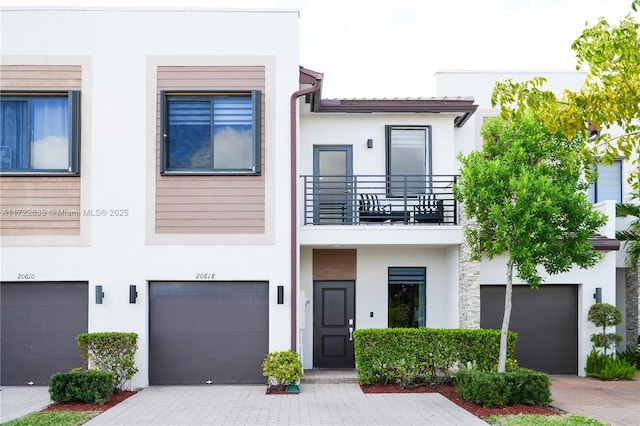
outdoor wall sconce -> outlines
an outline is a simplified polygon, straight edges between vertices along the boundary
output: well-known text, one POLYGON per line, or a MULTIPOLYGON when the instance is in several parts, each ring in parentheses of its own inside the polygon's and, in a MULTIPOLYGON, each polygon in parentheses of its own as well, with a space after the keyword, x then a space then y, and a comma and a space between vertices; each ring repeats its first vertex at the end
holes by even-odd
POLYGON ((597 303, 602 303, 602 288, 598 287, 595 289, 594 298, 596 302, 597 303))
POLYGON ((136 285, 130 285, 129 288, 129 303, 131 304, 135 304, 137 299, 138 294, 136 290, 136 285))
POLYGON ((95 288, 95 303, 98 304, 102 304, 104 294, 102 290, 102 285, 96 285, 95 288))
POLYGON ((373 148, 373 139, 367 139, 367 148, 373 148))
POLYGON ((280 285, 278 286, 277 287, 277 304, 283 304, 284 302, 284 286, 280 285))

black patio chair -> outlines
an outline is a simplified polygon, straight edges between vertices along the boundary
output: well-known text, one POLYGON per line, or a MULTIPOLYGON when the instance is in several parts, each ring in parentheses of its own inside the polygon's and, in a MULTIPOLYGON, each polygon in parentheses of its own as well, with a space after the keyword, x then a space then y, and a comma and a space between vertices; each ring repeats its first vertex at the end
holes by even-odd
POLYGON ((418 195, 418 204, 414 206, 414 221, 420 223, 435 223, 442 224, 444 220, 444 215, 443 200, 438 200, 435 194, 418 195))

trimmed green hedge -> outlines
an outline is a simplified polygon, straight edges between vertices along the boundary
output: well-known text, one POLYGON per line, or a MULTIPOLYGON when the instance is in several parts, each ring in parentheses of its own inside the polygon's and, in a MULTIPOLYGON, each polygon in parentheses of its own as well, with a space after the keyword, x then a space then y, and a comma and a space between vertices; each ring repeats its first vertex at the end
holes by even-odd
POLYGON ((138 348, 137 343, 138 336, 136 333, 116 332, 99 332, 95 333, 83 333, 77 336, 76 338, 81 356, 88 367, 98 367, 99 369, 113 372, 116 376, 116 386, 118 389, 125 390, 125 383, 129 380, 137 373, 138 369, 135 365, 135 354, 138 348))
POLYGON ((541 406, 547 406, 551 401, 550 380, 547 374, 519 367, 516 371, 508 371, 503 373, 491 372, 486 372, 470 369, 461 369, 456 374, 456 389, 459 396, 464 399, 486 407, 502 407, 517 404, 521 404, 541 406))
MULTIPOLYGON (((438 384, 452 379, 459 364, 473 363, 479 370, 490 371, 498 363, 500 331, 483 329, 441 329, 419 328, 386 328, 384 329, 359 329, 354 332, 355 359, 361 384, 390 383, 406 386, 419 383, 438 384)), ((508 341, 508 358, 513 358, 517 334, 510 331, 508 341)))
POLYGON ((82 371, 73 371, 66 373, 57 373, 51 376, 49 386, 49 393, 52 400, 59 403, 81 402, 99 404, 107 402, 114 391, 115 374, 109 371, 80 370, 82 371))

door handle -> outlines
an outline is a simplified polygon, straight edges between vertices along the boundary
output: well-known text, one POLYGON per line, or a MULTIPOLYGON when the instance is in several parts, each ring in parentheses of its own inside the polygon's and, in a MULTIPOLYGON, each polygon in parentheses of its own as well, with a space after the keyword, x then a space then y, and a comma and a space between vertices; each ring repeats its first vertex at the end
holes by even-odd
POLYGON ((353 333, 354 329, 353 327, 349 327, 349 341, 353 341, 353 333))

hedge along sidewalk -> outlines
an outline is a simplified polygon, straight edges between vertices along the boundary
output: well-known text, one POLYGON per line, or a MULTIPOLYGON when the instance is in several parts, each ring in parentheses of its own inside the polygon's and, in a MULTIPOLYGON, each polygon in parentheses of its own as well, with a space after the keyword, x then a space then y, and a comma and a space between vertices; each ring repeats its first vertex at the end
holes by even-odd
MULTIPOLYGON (((359 329, 354 332, 355 357, 358 368, 359 380, 361 384, 392 383, 406 386, 413 383, 437 383, 452 379, 460 365, 472 364, 480 371, 491 371, 498 363, 500 336, 500 330, 474 329, 388 328, 384 329, 359 329)), ((517 337, 517 332, 508 332, 508 358, 513 359, 517 337)))

